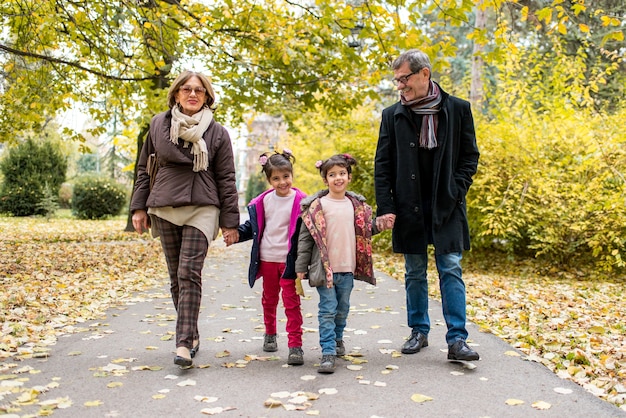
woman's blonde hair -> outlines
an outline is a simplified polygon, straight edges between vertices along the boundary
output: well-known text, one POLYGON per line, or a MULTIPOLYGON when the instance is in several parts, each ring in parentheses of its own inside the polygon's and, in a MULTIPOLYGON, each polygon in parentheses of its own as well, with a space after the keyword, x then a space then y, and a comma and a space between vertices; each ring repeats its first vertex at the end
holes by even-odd
POLYGON ((195 76, 199 79, 206 90, 204 106, 215 110, 215 105, 216 97, 212 85, 207 76, 201 73, 188 70, 181 73, 173 82, 168 91, 167 99, 169 108, 173 108, 176 104, 176 94, 180 89, 190 78, 195 76))

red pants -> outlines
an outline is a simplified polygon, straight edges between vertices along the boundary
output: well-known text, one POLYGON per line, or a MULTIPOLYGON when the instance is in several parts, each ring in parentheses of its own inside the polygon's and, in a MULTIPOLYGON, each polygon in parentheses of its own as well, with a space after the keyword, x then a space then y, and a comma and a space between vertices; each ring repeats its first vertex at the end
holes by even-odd
POLYGON ((263 278, 263 288, 262 301, 265 329, 266 334, 277 334, 276 318, 277 308, 279 300, 279 294, 282 288, 282 297, 285 314, 287 319, 286 330, 288 334, 288 347, 302 347, 302 326, 303 322, 301 310, 300 297, 296 292, 295 279, 280 279, 285 269, 285 263, 267 262, 261 260, 260 267, 260 274, 263 278))

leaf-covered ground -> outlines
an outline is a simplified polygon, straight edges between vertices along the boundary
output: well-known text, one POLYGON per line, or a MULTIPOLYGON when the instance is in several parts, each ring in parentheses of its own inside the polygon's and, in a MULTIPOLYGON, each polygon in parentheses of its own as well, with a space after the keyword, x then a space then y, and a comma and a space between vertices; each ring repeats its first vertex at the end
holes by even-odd
MULTIPOLYGON (((159 242, 133 233, 123 233, 124 220, 100 221, 80 221, 69 219, 47 221, 36 218, 0 218, 0 360, 19 355, 20 347, 29 342, 35 352, 45 353, 49 344, 62 334, 76 332, 80 323, 101 317, 107 308, 127 301, 135 292, 155 287, 161 283, 165 268, 159 242), (146 239, 151 245, 136 245, 146 239)), ((465 276, 468 293, 468 317, 485 331, 497 335, 527 354, 529 359, 543 364, 562 377, 573 380, 603 399, 626 408, 626 340, 625 320, 626 300, 622 295, 625 280, 599 281, 555 273, 555 278, 548 275, 506 273, 507 265, 502 265, 497 274, 493 268, 487 273, 466 270, 465 276)), ((376 255, 376 267, 401 281, 403 277, 403 261, 398 255, 376 255)), ((438 298, 436 272, 430 272, 431 297, 438 298)))
POLYGON ((0 359, 14 355, 20 346, 28 342, 42 347, 53 341, 59 334, 72 332, 76 324, 100 317, 106 309, 129 298, 135 292, 156 285, 165 268, 159 242, 155 240, 149 246, 136 244, 138 240, 146 239, 135 234, 122 232, 125 225, 123 221, 81 221, 70 219, 63 219, 47 222, 39 218, 0 218, 0 359))
MULTIPOLYGON (((519 270, 517 266, 504 264, 490 268, 489 273, 465 270, 464 275, 467 291, 468 319, 480 326, 482 331, 495 334, 526 354, 529 360, 543 364, 559 376, 576 382, 597 396, 626 409, 626 299, 623 295, 626 278, 619 278, 609 281, 556 271, 546 274, 534 274, 527 271, 516 274, 507 271, 507 267, 519 270)), ((404 262, 401 256, 392 255, 376 263, 376 268, 389 274, 399 280, 403 280, 404 262)), ((429 270, 430 296, 440 300, 436 270, 429 270)))

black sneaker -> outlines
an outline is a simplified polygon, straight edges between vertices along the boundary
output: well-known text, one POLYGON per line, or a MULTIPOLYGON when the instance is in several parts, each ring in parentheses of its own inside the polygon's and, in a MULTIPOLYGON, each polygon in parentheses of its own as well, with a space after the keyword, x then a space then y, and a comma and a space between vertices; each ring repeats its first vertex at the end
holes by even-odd
POLYGON ((274 352, 278 350, 277 343, 277 335, 275 334, 265 334, 264 339, 263 347, 263 351, 268 352, 274 352))
POLYGON ((346 350, 345 349, 345 345, 343 340, 336 340, 336 354, 337 356, 341 356, 345 355, 346 350))
POLYGON ((333 355, 323 355, 320 364, 318 368, 318 373, 325 374, 330 374, 334 373, 335 367, 335 356, 333 355))
POLYGON ((303 365, 304 363, 303 354, 303 350, 299 347, 293 347, 289 348, 289 353, 287 363, 289 365, 303 365))
POLYGON ((454 344, 448 347, 448 354, 447 359, 451 360, 470 361, 479 360, 479 356, 478 353, 471 349, 464 340, 457 340, 454 344))

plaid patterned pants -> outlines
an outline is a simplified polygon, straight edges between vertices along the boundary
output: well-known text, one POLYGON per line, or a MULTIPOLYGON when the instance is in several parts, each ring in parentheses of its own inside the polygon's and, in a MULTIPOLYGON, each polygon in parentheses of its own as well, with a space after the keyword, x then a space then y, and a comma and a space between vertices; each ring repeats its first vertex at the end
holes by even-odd
POLYGON ((202 292, 202 269, 208 251, 209 243, 204 234, 196 228, 188 225, 178 226, 155 216, 153 220, 160 233, 160 239, 167 263, 170 280, 170 288, 173 302, 177 312, 176 333, 176 347, 186 347, 190 349, 193 347, 193 340, 199 340, 198 321, 202 292))

